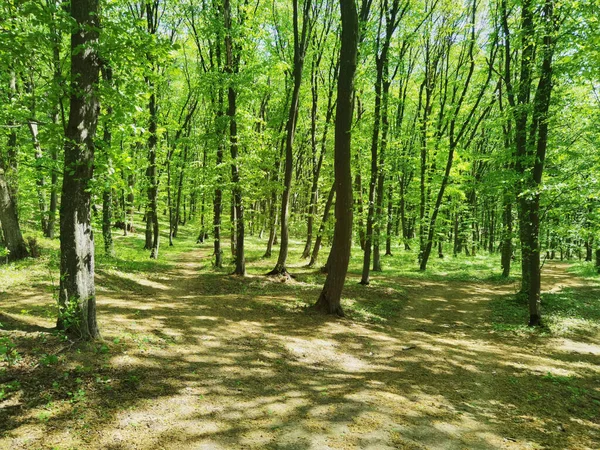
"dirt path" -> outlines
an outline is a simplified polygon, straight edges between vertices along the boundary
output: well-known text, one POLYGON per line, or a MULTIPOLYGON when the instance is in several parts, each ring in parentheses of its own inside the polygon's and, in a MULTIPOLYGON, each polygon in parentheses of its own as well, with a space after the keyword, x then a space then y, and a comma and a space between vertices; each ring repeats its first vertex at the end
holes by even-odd
MULTIPOLYGON (((187 448, 226 449, 248 448, 315 449, 353 448, 362 449, 457 449, 600 448, 600 425, 598 418, 577 416, 578 403, 571 404, 569 386, 545 381, 545 377, 578 377, 586 382, 599 380, 598 342, 576 343, 575 351, 559 339, 548 339, 537 335, 519 336, 495 333, 489 325, 491 299, 507 296, 515 289, 508 285, 404 279, 387 279, 398 288, 359 287, 351 279, 345 297, 355 300, 366 292, 394 306, 395 316, 376 322, 326 318, 305 312, 299 305, 299 298, 317 298, 318 285, 297 281, 293 287, 260 277, 238 278, 209 272, 210 257, 206 249, 185 255, 175 268, 142 277, 109 270, 98 275, 101 326, 109 350, 77 355, 60 372, 75 373, 88 390, 74 419, 72 403, 58 407, 28 398, 30 386, 26 382, 22 402, 8 417, 7 433, 0 440, 0 448, 98 448, 121 449, 187 448)), ((545 267, 545 290, 585 285, 556 264, 545 267)), ((23 307, 24 298, 12 297, 6 301, 8 310, 15 311, 23 307)), ((32 296, 31 304, 41 301, 32 296)))

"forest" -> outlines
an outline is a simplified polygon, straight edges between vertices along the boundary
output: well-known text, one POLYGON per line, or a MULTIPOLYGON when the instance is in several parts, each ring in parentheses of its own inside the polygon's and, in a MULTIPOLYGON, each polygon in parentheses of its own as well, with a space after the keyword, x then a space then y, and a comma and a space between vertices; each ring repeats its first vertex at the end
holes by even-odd
POLYGON ((85 0, 1 0, 0 13, 0 449, 284 448, 289 449, 600 449, 600 44, 600 4, 593 0, 85 0))

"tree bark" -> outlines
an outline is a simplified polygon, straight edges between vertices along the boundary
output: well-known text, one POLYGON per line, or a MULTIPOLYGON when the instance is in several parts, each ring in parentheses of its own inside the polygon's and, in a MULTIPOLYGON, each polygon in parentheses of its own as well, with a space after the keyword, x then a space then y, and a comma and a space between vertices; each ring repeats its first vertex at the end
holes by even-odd
POLYGON ((2 230, 4 235, 4 239, 8 252, 8 260, 12 261, 24 258, 30 255, 22 235, 18 219, 16 208, 4 175, 4 169, 0 167, 0 222, 2 226, 2 230))
POLYGON ((354 91, 353 87, 356 68, 358 37, 358 17, 354 0, 340 0, 340 5, 342 20, 342 29, 340 59, 340 73, 338 83, 338 96, 335 129, 335 160, 334 169, 335 173, 336 199, 335 213, 336 221, 333 244, 331 255, 331 263, 323 289, 315 307, 319 311, 330 314, 344 315, 341 305, 341 295, 345 281, 350 257, 352 238, 352 222, 353 208, 351 166, 351 133, 353 106, 352 96, 354 91))
POLYGON ((99 77, 99 62, 97 53, 99 5, 98 0, 71 0, 71 15, 77 25, 71 35, 71 89, 69 118, 64 149, 64 169, 60 215, 60 247, 61 251, 58 328, 77 335, 84 339, 92 339, 100 337, 96 319, 96 306, 94 276, 94 248, 90 209, 91 204, 90 181, 93 175, 94 149, 94 140, 99 114, 99 104, 96 94, 96 87, 99 77))
MULTIPOLYGON (((105 175, 103 192, 102 231, 105 255, 110 257, 114 255, 114 248, 112 234, 113 200, 113 191, 111 185, 110 174, 112 166, 110 151, 112 140, 111 123, 112 107, 108 106, 106 113, 107 116, 104 125, 103 136, 103 140, 101 148, 104 152, 107 163, 107 169, 105 175)), ((101 71, 104 80, 108 85, 112 84, 112 68, 104 64, 101 71)), ((124 225, 125 231, 127 228, 126 223, 124 225)))
MULTIPOLYGON (((235 266, 234 275, 246 276, 244 245, 245 230, 244 229, 244 209, 242 201, 242 197, 238 163, 238 153, 236 108, 237 92, 231 83, 228 88, 228 106, 227 113, 229 121, 230 154, 232 159, 231 168, 233 187, 232 198, 233 207, 235 211, 235 266)), ((230 74, 236 74, 239 69, 238 65, 239 55, 234 55, 234 45, 232 39, 231 6, 230 0, 224 0, 224 13, 226 62, 225 71, 230 74)))

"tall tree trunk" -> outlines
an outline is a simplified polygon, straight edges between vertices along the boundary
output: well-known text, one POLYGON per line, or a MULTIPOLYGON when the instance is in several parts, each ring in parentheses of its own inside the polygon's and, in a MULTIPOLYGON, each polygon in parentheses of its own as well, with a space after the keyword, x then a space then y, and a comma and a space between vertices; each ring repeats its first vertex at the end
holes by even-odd
MULTIPOLYGON (((150 250, 150 258, 154 259, 158 259, 159 243, 158 197, 158 175, 156 158, 157 156, 158 132, 158 113, 156 87, 153 79, 154 73, 147 77, 147 82, 150 93, 150 97, 148 105, 149 116, 148 159, 148 165, 146 173, 148 185, 147 191, 148 199, 148 205, 146 213, 147 226, 146 229, 146 248, 150 250)), ((146 10, 147 28, 149 34, 155 36, 158 30, 158 25, 159 17, 158 13, 159 1, 145 3, 146 10)), ((149 53, 147 57, 153 72, 156 72, 157 68, 153 56, 149 53)))
MULTIPOLYGON (((232 160, 231 167, 232 180, 233 184, 232 203, 235 213, 235 266, 234 275, 246 276, 244 245, 244 209, 242 201, 241 185, 239 174, 236 108, 237 92, 231 83, 228 89, 228 107, 227 114, 229 118, 229 126, 230 152, 232 160)), ((224 0, 225 47, 226 51, 226 72, 230 74, 236 74, 238 71, 239 54, 234 55, 234 45, 232 39, 231 9, 230 0, 224 0)))
POLYGON ((272 255, 272 248, 274 243, 276 239, 276 232, 278 212, 277 203, 277 194, 276 190, 272 190, 271 197, 269 209, 269 236, 267 242, 267 246, 266 251, 263 257, 266 258, 270 258, 272 255))
POLYGON ((335 210, 336 220, 333 245, 331 253, 331 263, 323 289, 315 306, 317 310, 329 314, 344 315, 341 305, 341 295, 344 285, 350 257, 352 238, 352 221, 353 209, 351 163, 351 131, 353 107, 352 103, 354 76, 356 69, 358 38, 358 17, 354 0, 340 0, 342 20, 342 28, 340 60, 340 72, 338 84, 338 96, 335 129, 335 170, 336 202, 335 210))
POLYGON ((71 89, 69 118, 64 149, 65 156, 60 217, 60 246, 61 252, 58 327, 86 339, 92 339, 100 337, 96 319, 96 306, 94 276, 94 246, 90 212, 91 196, 89 185, 93 175, 94 147, 94 140, 99 114, 99 105, 96 94, 96 87, 99 77, 99 62, 97 53, 99 5, 97 0, 71 0, 71 15, 77 25, 71 35, 71 89))
POLYGON ((230 206, 230 246, 232 257, 235 258, 236 254, 237 236, 236 231, 237 225, 237 212, 235 206, 235 199, 232 191, 232 196, 230 206))
POLYGON ((148 199, 148 205, 146 213, 146 249, 151 249, 150 258, 154 259, 158 259, 159 241, 158 202, 158 181, 156 157, 157 147, 157 113, 155 88, 153 83, 149 82, 151 92, 149 103, 150 119, 148 145, 148 166, 146 172, 148 183, 147 193, 148 199))
POLYGON ((40 220, 42 232, 47 236, 48 230, 48 222, 46 206, 45 192, 44 192, 46 183, 44 175, 44 170, 42 166, 43 152, 38 137, 38 124, 33 119, 28 121, 28 127, 30 131, 35 152, 36 170, 36 182, 38 202, 38 206, 40 214, 40 220))
POLYGON ((406 202, 405 193, 406 189, 405 182, 405 175, 403 174, 400 179, 400 217, 402 233, 403 242, 405 251, 410 251, 409 236, 409 229, 408 221, 406 215, 406 202))
POLYGON ((381 93, 381 80, 382 74, 378 69, 376 85, 375 86, 375 100, 374 121, 371 145, 371 166, 368 203, 366 231, 364 248, 362 276, 360 284, 367 285, 370 283, 370 268, 373 238, 373 225, 375 218, 375 201, 378 165, 378 152, 380 125, 381 93))
POLYGON ((126 215, 125 226, 126 230, 129 226, 129 231, 133 232, 134 228, 134 221, 135 203, 134 205, 135 198, 134 194, 135 178, 135 174, 131 173, 127 175, 127 184, 126 207, 126 215))
MULTIPOLYGON (((59 145, 53 144, 50 149, 51 165, 51 183, 47 230, 44 235, 52 240, 55 236, 56 217, 58 208, 58 186, 59 164, 58 160, 59 152, 59 145)), ((63 88, 64 86, 60 55, 61 47, 63 41, 62 34, 57 26, 56 14, 52 11, 52 19, 49 24, 52 43, 52 49, 53 85, 63 88)), ((66 134, 66 125, 65 111, 62 91, 66 92, 66 89, 61 89, 61 93, 55 100, 51 114, 51 119, 55 127, 60 121, 64 134, 66 134)))
POLYGON ((309 28, 310 22, 311 0, 305 0, 303 8, 301 33, 299 29, 299 21, 298 0, 293 0, 294 49, 293 78, 294 83, 286 129, 285 161, 284 178, 284 190, 282 194, 281 219, 280 248, 277 262, 274 269, 267 275, 287 275, 287 269, 286 265, 289 247, 289 206, 293 168, 293 147, 298 115, 300 91, 304 61, 310 32, 309 28))
MULTIPOLYGON (((112 107, 108 106, 106 113, 106 120, 104 124, 103 136, 103 140, 101 148, 104 152, 107 163, 107 168, 105 176, 103 192, 103 204, 102 227, 102 232, 104 244, 105 256, 114 256, 114 250, 112 234, 113 200, 113 192, 111 184, 110 175, 112 167, 112 160, 110 152, 112 143, 111 118, 113 112, 112 107)), ((112 85, 113 73, 111 67, 104 64, 101 70, 103 79, 108 85, 112 85)), ((125 231, 128 227, 124 224, 125 231)))
POLYGON ((355 204, 358 215, 358 232, 359 242, 361 250, 365 251, 366 241, 365 230, 363 218, 364 209, 363 206, 363 192, 362 179, 360 165, 360 155, 358 151, 356 153, 356 158, 357 163, 356 167, 356 174, 354 180, 354 189, 358 197, 355 200, 355 204))
POLYGON ((167 157, 167 170, 166 168, 167 175, 167 205, 169 224, 169 247, 173 246, 174 218, 171 181, 171 158, 167 157))
POLYGON ((55 231, 56 215, 58 207, 58 171, 56 166, 58 165, 58 148, 52 148, 50 154, 52 162, 51 175, 50 198, 49 204, 48 219, 47 230, 45 234, 47 238, 53 239, 55 236, 55 231))
POLYGON ((382 99, 381 118, 381 137, 377 175, 377 188, 375 208, 375 220, 373 244, 373 271, 378 272, 382 272, 380 251, 381 237, 381 225, 383 221, 384 186, 385 180, 385 158, 389 126, 388 117, 388 102, 389 90, 391 82, 389 79, 388 60, 383 61, 382 99))

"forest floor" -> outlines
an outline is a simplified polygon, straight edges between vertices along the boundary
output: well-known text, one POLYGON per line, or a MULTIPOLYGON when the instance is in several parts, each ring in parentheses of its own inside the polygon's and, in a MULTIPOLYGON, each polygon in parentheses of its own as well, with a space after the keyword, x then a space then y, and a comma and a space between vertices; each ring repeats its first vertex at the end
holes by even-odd
POLYGON ((184 248, 163 249, 160 261, 128 260, 142 240, 141 236, 117 239, 117 258, 99 258, 97 274, 98 314, 103 341, 91 343, 72 342, 52 330, 56 308, 51 296, 56 284, 56 252, 49 252, 44 259, 0 268, 0 338, 8 338, 16 345, 11 364, 0 363, 0 449, 116 449, 388 449, 600 449, 600 281, 572 274, 567 263, 547 262, 543 269, 544 304, 548 327, 538 331, 525 328, 526 307, 514 299, 515 281, 500 283, 497 278, 453 275, 451 258, 429 274, 399 270, 386 258, 387 271, 374 275, 370 287, 359 286, 358 259, 354 263, 344 295, 345 318, 322 317, 305 308, 317 299, 324 277, 316 271, 303 267, 306 261, 295 260, 290 269, 298 278, 289 282, 263 276, 275 261, 261 259, 259 245, 248 257, 249 277, 242 279, 211 268, 211 243, 195 246, 190 235, 184 248))

